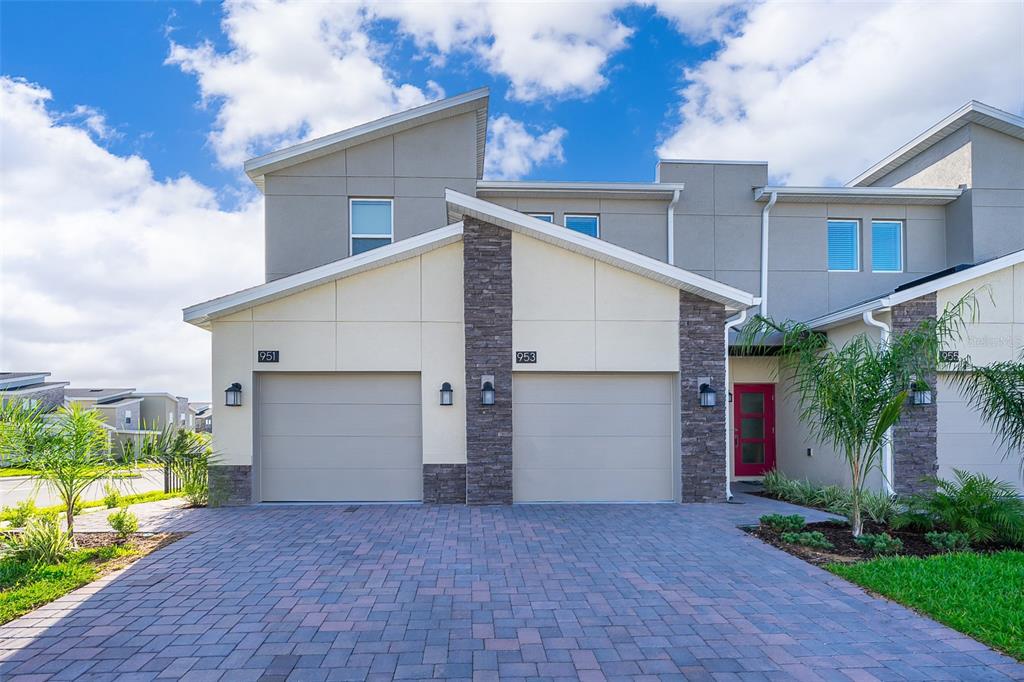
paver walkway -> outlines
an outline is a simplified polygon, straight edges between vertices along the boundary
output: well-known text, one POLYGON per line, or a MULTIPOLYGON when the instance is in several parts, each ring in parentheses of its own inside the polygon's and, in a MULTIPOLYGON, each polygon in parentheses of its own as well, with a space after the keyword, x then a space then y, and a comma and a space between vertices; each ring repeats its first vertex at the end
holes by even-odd
POLYGON ((454 506, 288 506, 211 510, 170 509, 148 516, 148 528, 196 532, 115 575, 0 628, 0 679, 328 680, 413 678, 516 679, 864 680, 877 679, 1024 679, 1024 667, 972 640, 894 604, 871 597, 843 581, 756 540, 734 528, 770 510, 794 511, 787 505, 743 495, 744 505, 523 506, 474 508, 454 506))

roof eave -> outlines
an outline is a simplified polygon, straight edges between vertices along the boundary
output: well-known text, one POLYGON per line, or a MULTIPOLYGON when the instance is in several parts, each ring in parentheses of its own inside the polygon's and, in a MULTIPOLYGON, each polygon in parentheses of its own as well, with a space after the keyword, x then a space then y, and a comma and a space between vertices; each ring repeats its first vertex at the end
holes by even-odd
POLYGON ((685 183, 611 183, 589 182, 533 182, 511 181, 477 181, 477 196, 514 197, 573 197, 577 198, 600 197, 671 199, 675 192, 685 190, 685 183))
POLYGON ((779 200, 800 203, 836 202, 929 205, 944 205, 954 201, 962 195, 963 188, 925 188, 823 187, 764 186, 754 188, 754 201, 767 202, 772 194, 776 194, 779 200))

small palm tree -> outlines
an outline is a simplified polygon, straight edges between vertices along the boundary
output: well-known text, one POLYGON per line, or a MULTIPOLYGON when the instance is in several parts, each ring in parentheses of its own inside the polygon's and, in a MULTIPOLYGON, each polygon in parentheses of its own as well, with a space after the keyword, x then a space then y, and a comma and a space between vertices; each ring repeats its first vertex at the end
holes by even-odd
POLYGON ((1004 457, 1008 457, 1015 453, 1021 455, 1020 468, 1022 478, 1024 478, 1024 352, 1017 361, 996 362, 985 366, 976 366, 967 358, 961 362, 953 376, 953 382, 965 396, 969 404, 996 433, 1005 450, 1004 457))
POLYGON ((926 320, 914 329, 891 335, 887 343, 878 343, 866 334, 858 334, 841 347, 830 342, 827 337, 800 323, 778 322, 757 315, 745 328, 742 343, 747 349, 763 348, 769 335, 782 335, 778 350, 780 370, 792 376, 791 395, 797 399, 800 419, 817 439, 830 445, 841 455, 849 469, 851 483, 850 520, 854 537, 862 535, 862 504, 869 473, 881 469, 881 457, 889 429, 898 422, 907 400, 909 386, 923 376, 930 376, 936 369, 939 349, 943 340, 956 334, 961 327, 965 312, 974 310, 974 297, 970 293, 934 320, 926 320))
POLYGON ((64 507, 68 533, 74 533, 74 512, 87 488, 97 481, 109 478, 118 465, 109 454, 107 435, 101 414, 93 410, 87 410, 77 404, 59 409, 52 419, 39 410, 25 407, 5 408, 0 415, 0 452, 36 471, 37 482, 50 484, 59 496, 64 507))

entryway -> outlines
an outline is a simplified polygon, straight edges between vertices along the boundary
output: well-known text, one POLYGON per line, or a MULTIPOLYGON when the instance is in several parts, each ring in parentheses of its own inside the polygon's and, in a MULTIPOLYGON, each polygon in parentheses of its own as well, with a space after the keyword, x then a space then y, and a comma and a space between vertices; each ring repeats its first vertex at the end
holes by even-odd
POLYGON ((734 421, 734 472, 736 476, 761 476, 775 467, 775 385, 768 383, 756 384, 735 384, 733 391, 734 421))

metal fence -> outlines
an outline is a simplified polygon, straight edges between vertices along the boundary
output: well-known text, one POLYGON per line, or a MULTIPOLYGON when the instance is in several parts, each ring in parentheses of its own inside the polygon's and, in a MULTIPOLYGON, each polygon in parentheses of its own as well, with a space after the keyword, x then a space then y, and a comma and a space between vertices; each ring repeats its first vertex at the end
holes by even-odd
POLYGON ((182 489, 182 485, 179 476, 173 470, 169 463, 165 462, 163 469, 164 491, 166 493, 176 492, 182 489))

